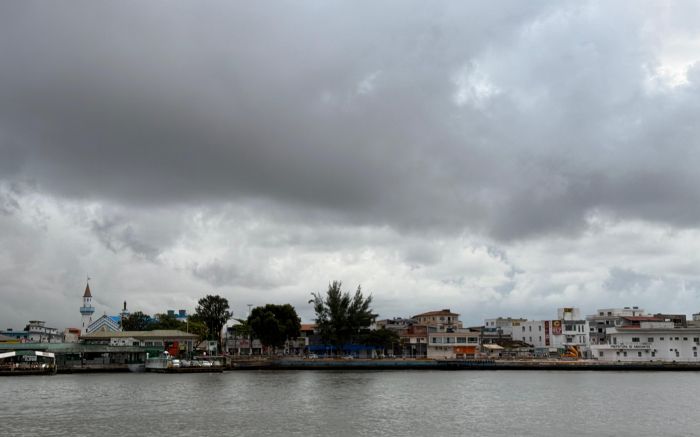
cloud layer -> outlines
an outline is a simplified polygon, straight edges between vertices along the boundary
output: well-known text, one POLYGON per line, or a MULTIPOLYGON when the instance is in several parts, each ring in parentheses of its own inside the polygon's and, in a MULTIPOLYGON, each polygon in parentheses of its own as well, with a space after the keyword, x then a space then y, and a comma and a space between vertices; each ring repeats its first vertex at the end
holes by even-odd
POLYGON ((8 302, 0 312, 0 322, 18 327, 30 318, 45 318, 60 326, 73 325, 85 274, 95 277, 96 299, 110 313, 126 298, 133 308, 156 312, 175 307, 193 308, 196 298, 213 289, 229 297, 240 316, 248 304, 292 301, 309 320, 308 295, 341 278, 351 289, 359 282, 374 295, 382 316, 405 316, 427 308, 452 307, 476 324, 482 316, 506 315, 549 316, 557 305, 604 306, 636 304, 684 311, 696 304, 700 275, 693 251, 700 221, 700 127, 694 115, 700 113, 700 11, 696 3, 640 3, 634 11, 617 2, 512 2, 496 4, 385 2, 366 7, 345 2, 282 2, 274 8, 225 2, 201 4, 46 4, 27 2, 0 6, 0 185, 0 293, 8 302))

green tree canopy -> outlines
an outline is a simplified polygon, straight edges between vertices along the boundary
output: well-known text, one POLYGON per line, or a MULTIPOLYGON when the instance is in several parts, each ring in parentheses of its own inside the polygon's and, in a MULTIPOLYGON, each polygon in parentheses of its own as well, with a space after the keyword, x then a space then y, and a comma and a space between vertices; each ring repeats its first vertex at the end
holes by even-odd
POLYGON ((177 319, 174 315, 170 315, 166 314, 157 314, 156 317, 157 321, 151 325, 150 330, 177 330, 186 331, 186 322, 181 321, 177 319))
POLYGON ((385 351, 389 350, 394 354, 394 348, 400 345, 400 336, 394 331, 383 328, 376 330, 368 330, 362 333, 362 344, 368 345, 380 348, 385 351))
POLYGON ((358 339, 361 329, 366 328, 371 325, 376 316, 372 312, 370 307, 372 296, 364 297, 359 285, 353 297, 347 292, 343 293, 341 289, 342 282, 335 281, 330 284, 326 293, 312 293, 313 299, 309 302, 314 304, 317 328, 323 340, 335 346, 339 349, 345 344, 358 339))
POLYGON ((301 327, 300 320, 293 306, 289 304, 280 305, 268 304, 263 307, 257 307, 253 309, 248 319, 248 323, 254 336, 259 339, 265 346, 282 347, 287 339, 294 338, 299 336, 301 327))
POLYGON ((202 341, 206 339, 208 334, 206 325, 196 313, 192 315, 188 316, 186 326, 185 325, 186 332, 194 334, 198 336, 198 340, 202 341))
POLYGON ((140 331, 151 330, 151 320, 150 316, 140 311, 138 311, 129 315, 129 316, 122 320, 122 330, 127 331, 140 331))
POLYGON ((197 317, 207 326, 207 339, 212 340, 217 340, 220 352, 221 350, 221 332, 223 327, 233 314, 229 311, 229 304, 227 299, 217 295, 208 295, 199 300, 195 311, 197 317))

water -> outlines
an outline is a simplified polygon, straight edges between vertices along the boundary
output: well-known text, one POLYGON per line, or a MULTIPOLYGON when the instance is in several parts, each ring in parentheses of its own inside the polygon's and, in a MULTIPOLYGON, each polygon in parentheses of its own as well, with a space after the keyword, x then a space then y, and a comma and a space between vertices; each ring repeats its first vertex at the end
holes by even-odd
POLYGON ((280 435, 321 436, 381 435, 412 436, 450 436, 455 435, 500 436, 585 435, 596 436, 681 436, 700 435, 700 413, 697 409, 697 397, 700 392, 700 373, 633 372, 403 371, 258 371, 244 371, 219 374, 116 374, 66 375, 1 378, 0 435, 82 436, 99 435, 247 436, 280 435))

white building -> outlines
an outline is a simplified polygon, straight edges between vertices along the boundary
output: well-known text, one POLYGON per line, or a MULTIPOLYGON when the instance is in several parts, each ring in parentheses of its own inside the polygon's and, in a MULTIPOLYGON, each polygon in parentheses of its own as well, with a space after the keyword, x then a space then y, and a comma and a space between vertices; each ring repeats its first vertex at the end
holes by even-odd
MULTIPOLYGON (((635 362, 647 361, 686 362, 699 362, 698 349, 700 345, 700 327, 680 328, 675 328, 673 322, 657 320, 631 320, 638 323, 629 323, 622 326, 612 327, 607 330, 608 344, 596 345, 592 346, 593 356, 599 360, 608 361, 635 362)), ((655 319, 652 316, 645 319, 655 319)), ((635 319, 644 319, 640 316, 635 319)))
POLYGON ((590 338, 591 344, 603 344, 607 343, 606 336, 606 329, 611 327, 620 326, 623 322, 623 317, 632 317, 645 316, 645 310, 635 306, 631 307, 598 309, 595 315, 590 315, 585 318, 589 321, 590 331, 590 338))
POLYGON ((500 338, 504 337, 513 339, 512 338, 514 330, 519 329, 522 323, 528 320, 523 318, 498 317, 498 318, 485 319, 484 324, 484 335, 489 337, 500 338))
POLYGON ((46 343, 59 343, 63 341, 63 337, 56 328, 46 327, 44 321, 39 321, 35 320, 29 322, 25 329, 27 333, 27 340, 31 342, 46 343))
POLYGON ((581 351, 586 351, 590 345, 589 326, 588 321, 582 318, 578 308, 558 308, 557 319, 553 320, 526 321, 520 322, 519 326, 513 327, 512 339, 522 341, 531 345, 536 349, 545 350, 549 352, 556 352, 571 346, 574 346, 581 351))
POLYGON ((427 354, 427 358, 440 359, 456 359, 473 358, 479 353, 480 339, 480 332, 470 331, 468 328, 440 329, 428 326, 427 331, 428 335, 427 354))

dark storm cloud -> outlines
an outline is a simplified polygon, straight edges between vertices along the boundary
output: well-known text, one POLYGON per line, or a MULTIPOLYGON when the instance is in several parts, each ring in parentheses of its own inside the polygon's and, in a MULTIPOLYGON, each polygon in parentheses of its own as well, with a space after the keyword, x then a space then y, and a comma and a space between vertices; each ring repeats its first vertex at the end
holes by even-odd
MULTIPOLYGON (((694 227, 700 218, 698 159, 698 75, 691 70, 687 84, 671 93, 644 94, 645 75, 657 59, 643 31, 647 18, 612 5, 607 11, 597 4, 513 2, 490 5, 458 2, 434 4, 391 2, 364 8, 352 3, 279 3, 274 6, 223 3, 161 4, 135 2, 70 4, 25 2, 3 5, 0 17, 0 152, 0 179, 34 181, 41 190, 58 196, 109 201, 141 207, 268 199, 287 208, 331 212, 334 220, 414 229, 477 230, 505 239, 580 230, 594 211, 694 227)), ((120 231, 128 245, 128 229, 120 231)), ((150 246, 136 250, 154 254, 150 246)))

